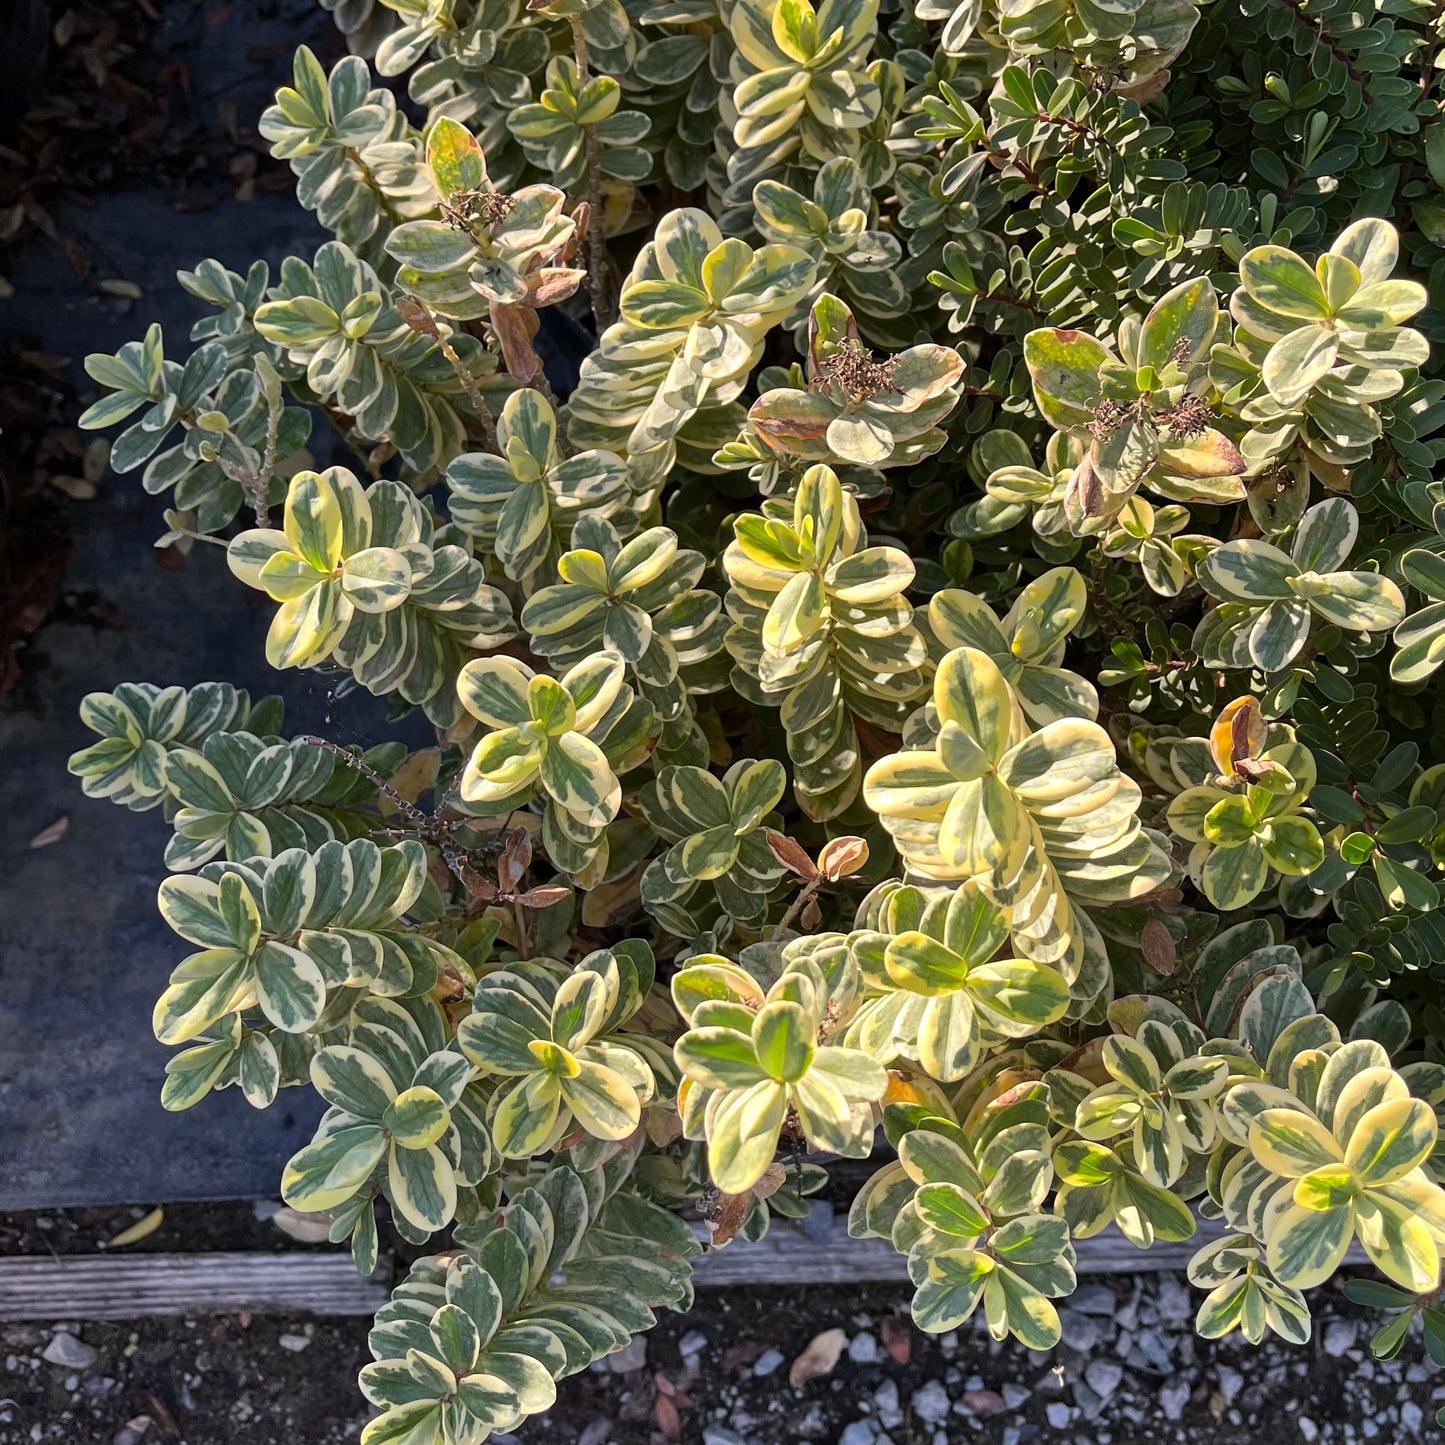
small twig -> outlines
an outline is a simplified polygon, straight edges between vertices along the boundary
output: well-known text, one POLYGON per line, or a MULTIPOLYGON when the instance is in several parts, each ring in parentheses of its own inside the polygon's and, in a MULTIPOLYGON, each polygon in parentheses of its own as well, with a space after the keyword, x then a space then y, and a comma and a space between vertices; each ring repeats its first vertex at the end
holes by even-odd
POLYGON ((809 902, 828 880, 820 871, 815 877, 805 884, 774 929, 772 937, 774 941, 781 937, 809 902))
POLYGON ((377 771, 368 764, 358 755, 330 740, 316 735, 303 735, 297 741, 325 749, 370 781, 376 789, 390 800, 413 822, 420 825, 429 825, 435 820, 402 795, 377 771))
POLYGON ((468 370, 455 350, 442 333, 429 309, 415 297, 403 296, 397 300, 397 310, 406 325, 413 331, 433 340, 461 383, 476 411, 482 429, 484 449, 495 454, 501 454, 494 419, 475 379, 468 370))
MULTIPOLYGON (((598 335, 616 319, 609 281, 607 256, 602 228, 602 176, 599 151, 594 126, 590 124, 582 126, 588 182, 589 215, 586 236, 588 290, 598 335)), ((589 78, 588 49, 579 14, 571 14, 569 18, 573 39, 578 88, 585 86, 589 78)))
POLYGON ((514 896, 512 901, 517 939, 517 951, 520 959, 527 960, 530 956, 530 947, 526 916, 526 908, 519 897, 514 896))

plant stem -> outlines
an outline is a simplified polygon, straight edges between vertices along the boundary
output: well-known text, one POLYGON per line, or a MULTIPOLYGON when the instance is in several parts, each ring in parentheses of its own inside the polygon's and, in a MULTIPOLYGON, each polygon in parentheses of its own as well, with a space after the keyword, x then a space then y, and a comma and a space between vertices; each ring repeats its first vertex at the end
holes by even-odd
POLYGON ((525 907, 518 898, 514 897, 513 902, 514 918, 517 937, 517 947, 519 959, 525 960, 530 958, 529 941, 525 907))
MULTIPOLYGON (((602 229, 602 176, 595 127, 589 124, 582 126, 588 182, 589 217, 586 238, 588 289, 598 335, 617 319, 612 301, 606 249, 602 229)), ((573 39, 578 88, 584 87, 589 78, 588 51, 580 15, 574 14, 569 17, 573 39)))
POLYGON ((298 741, 325 749, 366 778, 377 790, 388 798, 413 824, 429 824, 433 821, 430 816, 403 796, 378 772, 357 755, 326 738, 314 735, 303 735, 298 741))
POLYGON ((494 454, 501 454, 494 419, 475 379, 468 370, 455 350, 442 333, 429 309, 415 297, 403 296, 397 300, 397 309, 406 325, 412 330, 433 340, 453 370, 474 407, 482 429, 484 449, 494 454))
POLYGON ((780 938, 807 904, 821 888, 826 881, 824 873, 820 872, 802 888, 773 931, 773 940, 780 938))
POLYGON ((267 395, 268 410, 267 431, 259 473, 253 472, 248 468, 238 468, 237 477, 250 499, 258 528, 270 527, 268 496, 270 481, 275 468, 280 418, 284 406, 280 399, 267 395))

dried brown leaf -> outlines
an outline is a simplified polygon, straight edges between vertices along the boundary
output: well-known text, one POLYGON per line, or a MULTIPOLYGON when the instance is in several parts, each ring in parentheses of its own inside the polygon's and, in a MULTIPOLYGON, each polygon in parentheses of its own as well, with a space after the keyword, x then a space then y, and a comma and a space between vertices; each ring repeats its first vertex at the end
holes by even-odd
POLYGON ((534 910, 542 910, 566 901, 571 895, 571 889, 564 886, 547 885, 533 888, 517 896, 517 900, 525 906, 534 910))
POLYGON ((1177 964, 1177 953, 1174 940, 1167 927, 1159 918, 1151 918, 1145 923, 1140 936, 1141 950, 1146 961, 1155 972, 1167 976, 1173 973, 1177 964))
POLYGON ((882 1341, 889 1356, 900 1366, 908 1366, 911 1357, 912 1337, 911 1325, 907 1321, 887 1319, 882 1324, 882 1341))
POLYGON ((68 830, 69 820, 68 815, 63 815, 29 839, 28 848, 33 849, 43 848, 59 842, 65 837, 68 830))
POLYGON ((732 1240, 744 1221, 753 1199, 752 1190, 739 1194, 719 1194, 716 1204, 710 1212, 707 1221, 714 1248, 722 1248, 732 1240))
POLYGON ((780 832, 770 828, 763 828, 765 840, 770 850, 778 861, 804 883, 811 881, 818 876, 818 869, 801 845, 780 832))
POLYGON ((86 479, 63 474, 52 474, 47 477, 48 484, 73 500, 82 501, 92 500, 98 494, 95 483, 86 479))
POLYGON ((973 1414, 985 1418, 1002 1413, 1008 1408, 1004 1399, 995 1391, 985 1389, 965 1391, 961 1400, 973 1414))
POLYGON ((497 865, 498 884, 503 892, 511 893, 530 865, 533 851, 530 835, 525 828, 516 828, 507 834, 497 865))
POLYGON ((654 1403, 653 1414, 659 1430, 668 1441, 679 1441, 681 1437, 681 1420, 676 1404, 665 1394, 659 1394, 654 1403))
POLYGON ((846 1332, 839 1327, 822 1332, 813 1338, 808 1345, 793 1361, 789 1373, 789 1382, 795 1389, 813 1379, 828 1376, 836 1366, 847 1339, 846 1332))

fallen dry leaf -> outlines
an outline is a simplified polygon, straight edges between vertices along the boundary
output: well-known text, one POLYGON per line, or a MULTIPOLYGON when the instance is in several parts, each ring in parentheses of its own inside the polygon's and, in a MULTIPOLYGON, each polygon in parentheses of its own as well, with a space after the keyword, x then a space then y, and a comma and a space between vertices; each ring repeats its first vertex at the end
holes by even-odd
POLYGON ((730 1374, 742 1367, 753 1364, 763 1353, 763 1346, 750 1342, 733 1346, 724 1351, 721 1361, 721 1370, 724 1375, 730 1374))
POLYGON ((912 1337, 910 1325, 905 1321, 889 1319, 882 1324, 882 1341, 889 1356, 900 1366, 906 1366, 910 1363, 912 1337))
POLYGON ((94 499, 98 492, 95 483, 80 477, 76 477, 63 474, 52 474, 46 479, 50 485, 73 500, 86 501, 94 499))
POLYGON ((110 443, 104 438, 96 438, 87 445, 84 451, 83 475, 85 480, 94 483, 102 479, 109 465, 110 443))
POLYGON ((846 1332, 840 1328, 834 1328, 818 1334, 794 1360, 789 1371, 789 1382, 795 1389, 813 1379, 826 1376, 835 1368, 847 1340, 846 1332))
POLYGON ((654 1418, 661 1433, 669 1441, 679 1441, 681 1437, 681 1421, 679 1412, 672 1399, 660 1393, 654 1403, 653 1412, 654 1418))
POLYGON ((289 1237, 300 1242, 315 1243, 328 1241, 331 1224, 331 1218, 324 1213, 302 1212, 283 1205, 272 1217, 273 1224, 289 1237))
POLYGON ((106 1248, 118 1248, 133 1244, 147 1237, 158 1229, 165 1217, 164 1207, 157 1206, 139 1220, 106 1241, 106 1248))
POLYGON ((60 841, 65 837, 68 830, 68 815, 63 815, 29 839, 28 848, 37 849, 49 846, 60 841))

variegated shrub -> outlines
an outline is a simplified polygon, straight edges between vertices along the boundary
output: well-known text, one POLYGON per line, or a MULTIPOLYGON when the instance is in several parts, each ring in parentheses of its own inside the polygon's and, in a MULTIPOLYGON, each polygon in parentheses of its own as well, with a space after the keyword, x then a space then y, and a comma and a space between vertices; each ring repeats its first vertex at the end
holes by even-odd
POLYGON ((94 740, 70 761, 84 791, 170 823, 159 908, 185 942, 154 1012, 169 1110, 235 1085, 253 1107, 310 1084, 327 1109, 280 1186, 371 1271, 389 1234, 427 1246, 378 1316, 360 1386, 377 1411, 364 1445, 474 1445, 548 1409, 558 1386, 689 1301, 702 1213, 714 1248, 806 1211, 828 1156, 881 1156, 848 1221, 905 1255, 920 1327, 947 1332, 977 1313, 993 1336, 1053 1348, 1083 1240, 1111 1228, 1141 1249, 1223 1222, 1190 1263, 1201 1335, 1309 1339, 1309 1292, 1358 1244, 1385 1279, 1348 1288, 1395 1311, 1376 1344, 1388 1354, 1417 1317, 1444 1358, 1445 1104, 1445 706, 1445 383, 1438 345, 1445 290, 1445 159, 1439 6, 1255 4, 746 0, 647 6, 595 0, 325 0, 356 52, 328 70, 305 48, 259 128, 330 240, 275 267, 201 260, 180 281, 206 307, 188 356, 169 360, 160 330, 85 363, 99 389, 81 424, 122 427, 110 457, 166 503, 161 541, 198 568, 223 544, 233 576, 270 599, 267 660, 371 692, 429 722, 362 749, 284 729, 282 704, 229 686, 122 683, 80 705, 94 740))

